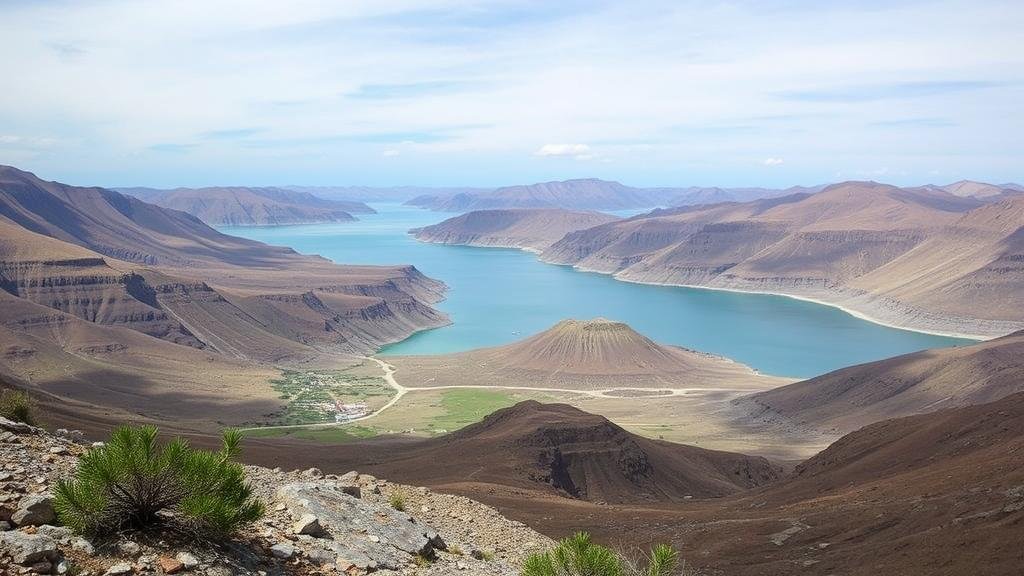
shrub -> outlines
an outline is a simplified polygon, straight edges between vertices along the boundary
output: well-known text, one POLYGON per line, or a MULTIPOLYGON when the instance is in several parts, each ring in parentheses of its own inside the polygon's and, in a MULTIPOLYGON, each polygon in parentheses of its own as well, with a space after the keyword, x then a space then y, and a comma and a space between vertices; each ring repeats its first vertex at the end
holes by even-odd
POLYGON ((580 532, 571 537, 561 540, 555 548, 547 552, 534 554, 527 558, 521 571, 521 576, 671 576, 678 565, 678 554, 671 546, 664 544, 654 547, 641 563, 625 559, 606 547, 593 543, 588 533, 580 532))
POLYGON ((14 421, 32 425, 35 425, 34 412, 35 404, 31 397, 25 392, 18 390, 4 390, 0 392, 0 416, 14 421))
POLYGON ((73 479, 57 482, 54 506, 62 522, 76 531, 91 534, 111 533, 127 529, 145 529, 171 521, 206 537, 223 537, 237 529, 262 517, 264 511, 261 503, 252 496, 252 488, 245 482, 243 467, 232 459, 238 456, 241 434, 234 430, 224 431, 222 449, 218 452, 194 449, 183 439, 177 438, 163 445, 157 443, 157 428, 150 426, 135 427, 126 426, 116 429, 107 443, 83 454, 73 479))
POLYGON ((405 497, 404 493, 400 491, 396 491, 391 493, 389 497, 389 502, 392 508, 399 511, 404 511, 406 506, 405 497))

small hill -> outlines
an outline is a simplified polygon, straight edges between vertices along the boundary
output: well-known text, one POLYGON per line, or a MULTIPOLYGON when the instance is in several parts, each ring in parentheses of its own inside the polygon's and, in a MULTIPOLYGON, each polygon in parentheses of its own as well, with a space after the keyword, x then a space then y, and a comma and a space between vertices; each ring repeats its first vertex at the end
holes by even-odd
POLYGON ((1018 332, 1004 337, 968 346, 924 351, 841 369, 818 377, 752 395, 736 402, 761 418, 777 417, 804 426, 843 433, 880 420, 949 408, 986 403, 1024 390, 1024 332, 1018 332))
POLYGON ((211 225, 239 225, 254 226, 324 223, 352 221, 355 213, 374 213, 373 209, 361 202, 332 200, 322 198, 305 191, 271 187, 207 187, 203 188, 180 188, 165 190, 142 188, 131 188, 118 190, 160 206, 186 212, 211 225))
POLYGON ((505 364, 518 368, 546 372, 561 372, 577 374, 602 374, 615 375, 691 371, 707 356, 680 348, 660 345, 640 334, 624 323, 599 318, 587 321, 564 320, 547 330, 524 340, 499 348, 505 364))
POLYGON ((389 357, 389 361, 401 371, 404 385, 412 387, 443 384, 460 385, 502 384, 529 387, 551 387, 581 390, 702 387, 720 389, 759 390, 789 382, 785 379, 759 375, 747 366, 721 357, 673 346, 659 344, 640 334, 624 323, 599 318, 590 320, 567 319, 542 332, 511 344, 443 355, 389 357))
POLYGON ((779 475, 766 459, 647 439, 631 434, 606 419, 563 404, 542 404, 535 401, 526 401, 493 413, 480 422, 443 437, 390 448, 388 457, 374 464, 373 470, 395 478, 414 477, 429 485, 438 487, 472 484, 495 484, 588 500, 614 503, 656 501, 681 501, 688 496, 695 498, 717 497, 771 482, 779 475))
POLYGON ((549 246, 571 232, 618 220, 613 216, 596 212, 572 211, 561 209, 496 209, 492 210, 476 210, 444 221, 438 224, 409 231, 419 240, 434 243, 492 247, 518 248, 539 251, 549 246))

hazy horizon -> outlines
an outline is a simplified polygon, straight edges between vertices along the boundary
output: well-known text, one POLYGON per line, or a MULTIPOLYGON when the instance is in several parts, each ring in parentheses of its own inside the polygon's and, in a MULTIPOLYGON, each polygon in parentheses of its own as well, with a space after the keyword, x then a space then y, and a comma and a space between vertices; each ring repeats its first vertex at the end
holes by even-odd
POLYGON ((1024 126, 1024 57, 1018 48, 1024 8, 1019 2, 983 1, 828 3, 794 1, 768 7, 761 3, 467 2, 225 3, 89 1, 75 3, 14 1, 0 7, 0 57, 11 80, 0 95, 0 162, 75 184, 166 187, 219 185, 496 186, 587 177, 615 180, 634 186, 759 186, 779 188, 847 180, 876 180, 898 185, 943 184, 968 179, 998 184, 1023 181, 1018 143, 1024 126))

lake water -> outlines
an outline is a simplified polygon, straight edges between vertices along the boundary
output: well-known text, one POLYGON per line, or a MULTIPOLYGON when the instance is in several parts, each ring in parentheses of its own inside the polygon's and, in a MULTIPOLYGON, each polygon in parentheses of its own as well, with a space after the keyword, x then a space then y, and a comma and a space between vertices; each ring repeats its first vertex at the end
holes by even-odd
POLYGON ((339 263, 368 264, 413 264, 422 272, 449 285, 447 299, 436 306, 451 316, 454 325, 418 333, 381 351, 385 354, 439 354, 513 342, 548 328, 562 319, 603 317, 625 322, 653 340, 726 356, 770 374, 806 378, 845 366, 924 349, 962 344, 970 341, 889 328, 858 319, 837 309, 785 297, 634 284, 614 280, 611 276, 576 271, 569 267, 540 263, 535 255, 517 250, 437 245, 418 242, 406 233, 411 228, 432 224, 452 216, 393 204, 375 204, 376 215, 359 215, 359 222, 277 227, 223 227, 224 232, 327 257, 339 263))

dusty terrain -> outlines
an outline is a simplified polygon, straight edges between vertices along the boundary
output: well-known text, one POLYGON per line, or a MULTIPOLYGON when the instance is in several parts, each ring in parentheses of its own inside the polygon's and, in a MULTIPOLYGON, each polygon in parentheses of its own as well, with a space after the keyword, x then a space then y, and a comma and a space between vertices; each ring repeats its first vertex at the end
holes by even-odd
POLYGON ((833 432, 812 430, 803 426, 766 424, 760 419, 740 417, 730 401, 790 383, 794 380, 762 375, 737 362, 708 354, 655 343, 622 323, 599 319, 586 321, 566 320, 543 332, 508 345, 445 355, 384 357, 395 369, 395 379, 405 391, 396 406, 360 424, 381 432, 411 430, 413 435, 436 434, 439 430, 450 431, 436 412, 444 406, 446 392, 478 390, 513 400, 526 399, 567 403, 592 413, 599 414, 639 435, 720 450, 732 450, 786 460, 800 460, 817 452, 838 436, 833 432))
POLYGON ((410 230, 417 240, 434 243, 490 247, 520 248, 539 252, 571 232, 618 220, 615 216, 594 212, 574 211, 559 209, 494 209, 473 211, 431 226, 410 230))
POLYGON ((879 420, 949 408, 986 403, 1024 390, 1024 331, 969 346, 924 351, 842 369, 817 377, 744 397, 734 402, 739 408, 749 411, 752 419, 776 420, 829 432, 846 433, 879 420))
POLYGON ((1024 250, 1024 196, 1012 195, 988 203, 936 189, 903 189, 871 182, 848 182, 832 185, 815 194, 798 194, 772 199, 663 210, 569 234, 540 255, 544 261, 610 274, 627 281, 782 294, 829 303, 882 323, 921 330, 979 337, 996 337, 1024 328, 1021 255, 1024 250))
POLYGON ((164 190, 148 188, 126 188, 117 190, 165 208, 184 211, 211 225, 286 225, 352 221, 357 218, 352 214, 374 213, 373 209, 361 202, 330 200, 316 196, 308 192, 272 187, 238 187, 177 188, 164 190))
MULTIPOLYGON (((325 470, 388 470, 391 479, 414 484, 430 475, 427 484, 479 499, 555 538, 583 529, 596 533, 601 541, 626 548, 670 539, 682 550, 684 558, 710 575, 815 574, 1014 575, 1024 558, 1019 542, 1024 535, 1024 469, 1018 464, 1024 449, 1024 394, 1016 394, 993 403, 880 422, 846 436, 775 483, 722 498, 694 499, 672 504, 620 505, 595 503, 552 495, 548 488, 530 489, 513 478, 507 486, 503 478, 489 477, 490 482, 464 482, 482 471, 472 462, 501 445, 485 443, 466 454, 432 463, 412 459, 409 466, 392 465, 391 454, 415 454, 417 447, 435 446, 438 441, 385 440, 342 445, 312 455, 306 442, 250 440, 249 446, 257 462, 292 462, 300 467, 313 458, 325 470)), ((541 430, 554 422, 537 424, 541 430)))

